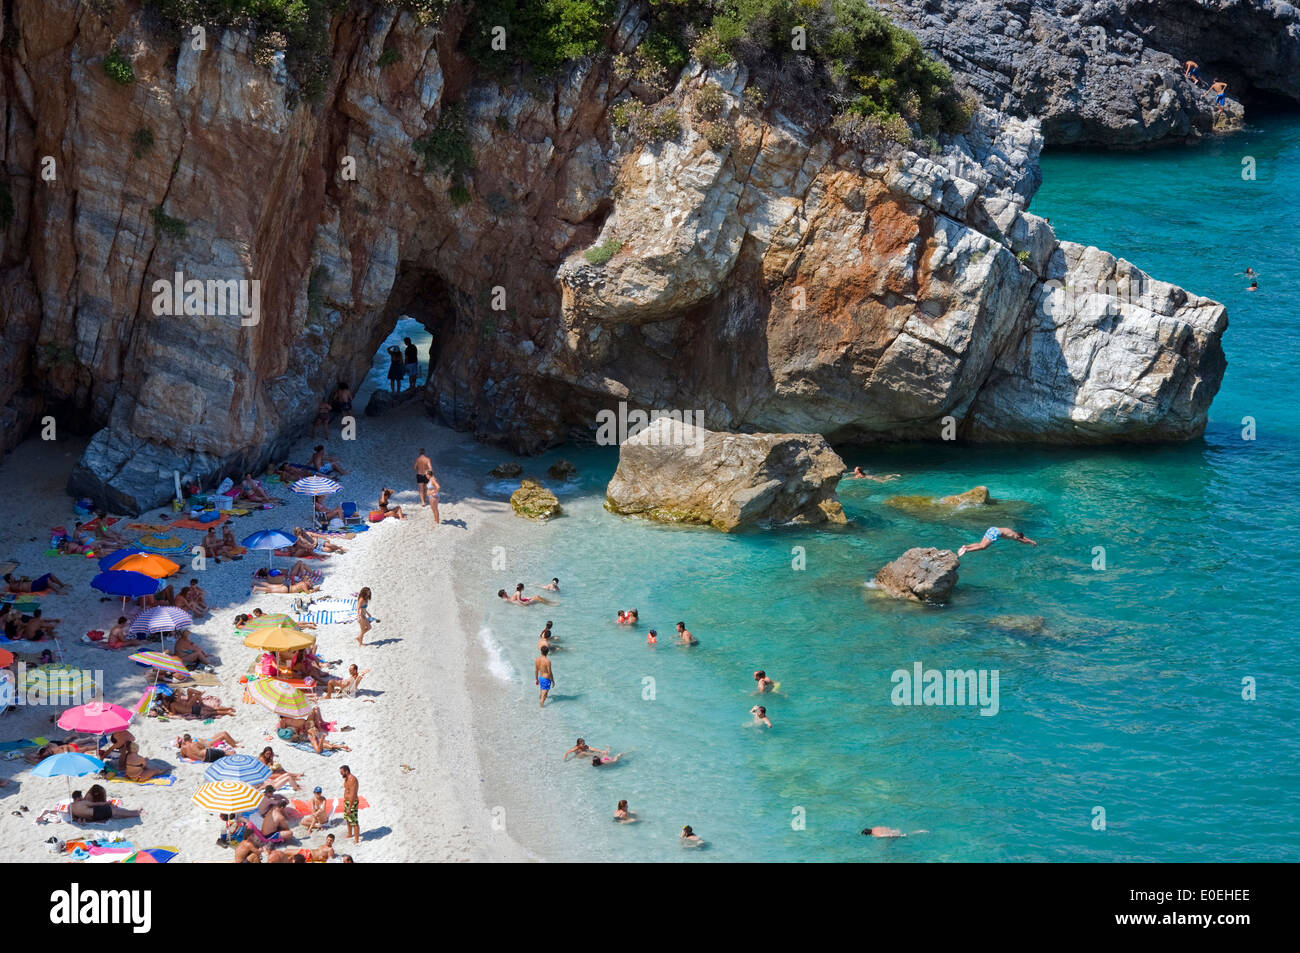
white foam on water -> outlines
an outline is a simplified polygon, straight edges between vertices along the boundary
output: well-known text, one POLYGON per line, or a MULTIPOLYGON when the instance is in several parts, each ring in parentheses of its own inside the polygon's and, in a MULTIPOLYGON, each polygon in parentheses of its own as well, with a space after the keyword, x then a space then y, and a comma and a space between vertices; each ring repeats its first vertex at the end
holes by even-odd
POLYGON ((499 680, 506 682, 511 682, 515 680, 515 671, 504 655, 502 648, 493 637, 490 627, 484 625, 479 631, 480 640, 488 656, 487 667, 489 673, 499 680))

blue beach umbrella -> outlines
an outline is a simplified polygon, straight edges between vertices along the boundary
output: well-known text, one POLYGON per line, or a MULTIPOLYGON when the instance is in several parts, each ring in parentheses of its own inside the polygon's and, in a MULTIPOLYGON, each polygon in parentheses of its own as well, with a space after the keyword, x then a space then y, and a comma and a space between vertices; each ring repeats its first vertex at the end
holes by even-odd
MULTIPOLYGON (((103 770, 104 762, 98 758, 80 753, 64 752, 44 759, 33 769, 32 774, 37 777, 79 777, 97 773, 103 770)), ((70 779, 68 785, 71 792, 70 779)))
POLYGON ((98 574, 91 581, 91 587, 108 594, 121 596, 123 609, 125 608, 125 601, 128 597, 133 598, 145 595, 151 595, 158 591, 160 581, 139 572, 109 570, 98 574))
POLYGON ((295 537, 278 530, 265 530, 253 533, 242 540, 242 545, 246 548, 253 550, 259 550, 263 549, 268 551, 268 568, 272 563, 274 550, 293 545, 296 541, 295 537))
POLYGON ((205 779, 209 781, 237 781, 255 787, 267 780, 271 774, 271 769, 264 763, 258 759, 249 755, 237 754, 229 754, 210 764, 204 774, 205 779))
POLYGON ((136 547, 129 547, 109 554, 100 558, 97 562, 100 570, 105 571, 109 570, 115 565, 127 557, 133 555, 138 554, 144 551, 136 547))

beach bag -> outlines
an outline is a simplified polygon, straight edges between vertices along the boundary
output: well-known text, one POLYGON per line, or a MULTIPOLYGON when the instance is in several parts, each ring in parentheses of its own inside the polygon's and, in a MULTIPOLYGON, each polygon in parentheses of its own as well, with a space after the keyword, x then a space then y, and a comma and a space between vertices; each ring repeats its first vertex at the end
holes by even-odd
POLYGON ((336 517, 331 519, 328 526, 329 530, 335 532, 343 530, 344 526, 344 521, 336 517))
POLYGON ((91 630, 87 632, 87 638, 94 642, 98 642, 103 640, 105 636, 105 632, 101 630, 91 630))
POLYGON ((233 486, 233 481, 230 477, 226 477, 220 483, 216 491, 216 495, 225 495, 233 486))

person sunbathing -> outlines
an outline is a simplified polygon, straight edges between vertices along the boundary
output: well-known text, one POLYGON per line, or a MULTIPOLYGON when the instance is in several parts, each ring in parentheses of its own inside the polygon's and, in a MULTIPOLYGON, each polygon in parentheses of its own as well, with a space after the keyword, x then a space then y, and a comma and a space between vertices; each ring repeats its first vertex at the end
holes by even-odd
POLYGON ((206 532, 202 541, 201 546, 207 556, 219 562, 224 550, 224 544, 217 534, 216 527, 211 525, 206 532))
POLYGON ((234 863, 263 863, 263 857, 262 848, 255 844, 251 839, 242 841, 236 846, 234 858, 234 863))
POLYGON ((331 542, 327 536, 306 530, 297 526, 294 530, 297 541, 294 548, 304 544, 312 547, 310 552, 295 552, 291 554, 298 557, 336 553, 347 553, 346 549, 331 542))
POLYGON ((268 746, 262 750, 258 757, 272 772, 267 781, 278 789, 287 783, 296 791, 301 789, 300 782, 304 775, 300 773, 289 772, 276 760, 272 748, 268 746))
POLYGON ((73 800, 68 809, 69 816, 80 821, 102 822, 118 818, 132 818, 141 816, 142 811, 126 809, 113 804, 108 800, 105 790, 99 785, 93 785, 85 797, 73 800))
POLYGON ((285 484, 290 484, 304 478, 314 475, 313 471, 298 466, 285 461, 274 471, 285 484))
POLYGON ((165 769, 158 769, 150 768, 146 759, 138 753, 138 744, 132 740, 120 752, 118 772, 127 778, 136 781, 146 781, 162 775, 166 773, 165 769))
MULTIPOLYGON (((323 724, 319 725, 313 721, 311 717, 307 719, 297 719, 281 716, 277 732, 282 730, 291 732, 290 737, 284 740, 295 742, 308 742, 318 754, 326 750, 336 750, 351 751, 350 747, 326 740, 323 724)), ((319 709, 313 708, 312 715, 319 719, 319 709)))
POLYGON ((400 505, 395 505, 390 503, 394 491, 390 488, 385 487, 381 490, 381 494, 378 503, 378 511, 386 516, 392 516, 400 520, 402 520, 406 518, 400 505))
POLYGON ((261 504, 268 504, 273 502, 259 481, 253 478, 252 473, 245 473, 241 485, 239 499, 261 504))
POLYGON ((329 507, 325 502, 323 496, 316 496, 314 499, 314 510, 319 523, 327 523, 331 520, 336 519, 343 520, 344 514, 341 507, 329 507))
POLYGON ((14 593, 24 593, 41 592, 48 589, 58 593, 64 592, 68 586, 61 580, 51 573, 46 573, 34 579, 26 577, 16 577, 11 573, 5 573, 3 577, 7 591, 14 593))
POLYGON ((36 749, 35 753, 28 753, 24 758, 30 763, 38 763, 46 758, 63 753, 78 753, 84 748, 90 748, 94 746, 96 738, 69 738, 62 742, 51 742, 36 749))
POLYGON ((58 618, 50 619, 43 618, 42 609, 35 609, 30 617, 25 617, 19 629, 19 638, 30 641, 39 641, 45 638, 55 636, 54 625, 63 620, 58 618))
POLYGON ((359 672, 357 664, 349 664, 349 675, 345 678, 334 678, 326 677, 324 698, 334 698, 337 691, 337 697, 354 696, 358 690, 362 679, 369 673, 370 669, 359 672))
POLYGON ((262 820, 259 830, 265 837, 272 837, 281 832, 291 835, 292 829, 287 817, 286 809, 289 805, 288 799, 275 793, 276 789, 273 785, 267 784, 263 790, 265 795, 257 809, 257 813, 262 820))
POLYGON ((313 792, 311 802, 311 812, 302 818, 302 825, 308 833, 323 828, 328 820, 330 804, 324 797, 320 787, 316 787, 313 792))
POLYGON ((188 669, 198 665, 212 666, 212 658, 192 641, 188 630, 183 630, 178 636, 172 648, 171 654, 178 656, 188 669))
POLYGON ((206 592, 200 587, 196 578, 192 578, 189 582, 187 600, 192 608, 191 614, 206 614, 209 610, 206 600, 206 592))
POLYGON ((155 604, 172 605, 175 600, 175 590, 173 584, 169 585, 155 592, 151 598, 155 604))
POLYGON ((278 728, 288 728, 292 730, 304 730, 309 727, 316 727, 323 731, 328 730, 327 725, 320 711, 319 707, 314 705, 305 718, 294 718, 290 716, 280 715, 278 728))
POLYGON ((178 693, 174 694, 167 702, 167 708, 173 715, 198 717, 204 719, 235 714, 234 707, 212 706, 204 701, 200 692, 195 689, 188 689, 184 697, 178 693))
POLYGON ((327 862, 335 856, 334 846, 333 848, 335 838, 333 834, 328 834, 323 845, 312 849, 308 849, 307 854, 310 858, 310 862, 322 863, 327 862))
POLYGON ((243 557, 247 552, 246 548, 238 544, 231 526, 228 524, 222 528, 222 554, 227 558, 238 559, 243 557))
POLYGON ((217 741, 224 741, 232 747, 238 747, 228 733, 223 732, 211 739, 209 743, 194 739, 190 734, 183 735, 178 746, 182 756, 196 762, 212 763, 229 754, 229 752, 215 746, 217 741))
MULTIPOLYGON (((301 593, 317 591, 318 587, 313 584, 310 579, 301 579, 291 584, 273 582, 266 578, 254 579, 252 586, 252 591, 259 594, 268 593, 301 593)), ((266 570, 258 570, 262 572, 266 570)))
POLYGON ((343 470, 340 466, 337 458, 332 455, 326 454, 324 444, 314 447, 313 454, 309 460, 309 466, 319 473, 329 475, 346 475, 347 471, 343 470))

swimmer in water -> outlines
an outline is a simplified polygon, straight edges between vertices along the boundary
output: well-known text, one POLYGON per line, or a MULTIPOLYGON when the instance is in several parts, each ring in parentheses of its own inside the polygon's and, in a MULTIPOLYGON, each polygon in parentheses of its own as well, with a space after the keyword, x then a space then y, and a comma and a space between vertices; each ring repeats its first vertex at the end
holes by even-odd
POLYGON ((682 829, 680 836, 680 842, 683 847, 696 848, 703 846, 704 842, 693 830, 690 825, 686 825, 682 829))
POLYGON ((1257 274, 1251 266, 1247 266, 1244 273, 1248 277, 1255 277, 1257 274))
POLYGON ((757 684, 757 693, 763 693, 775 691, 776 684, 773 680, 769 678, 764 670, 759 670, 753 673, 753 678, 757 684))
POLYGON ((1254 292, 1258 290, 1258 281, 1252 281, 1248 289, 1245 289, 1250 292, 1254 292))
POLYGON ((618 611, 617 624, 626 625, 635 625, 639 619, 639 613, 637 609, 631 609, 618 611))
MULTIPOLYGON (((908 834, 898 829, 882 826, 870 826, 861 830, 861 835, 879 838, 899 838, 909 836, 908 834)), ((912 832, 912 834, 916 834, 929 833, 925 829, 912 832)))
POLYGON ((658 641, 657 634, 657 630, 653 629, 649 629, 647 636, 647 645, 656 645, 658 641))
POLYGON ((627 800, 623 799, 618 802, 614 815, 614 819, 620 823, 633 823, 638 820, 637 815, 629 810, 627 800))
POLYGON ((1036 542, 1013 529, 1002 527, 990 527, 985 533, 981 540, 975 543, 963 545, 956 553, 959 558, 966 553, 986 549, 1001 538, 1007 538, 1030 545, 1037 546, 1036 542))
POLYGON ((608 755, 609 748, 600 749, 594 748, 588 745, 583 738, 578 738, 575 745, 564 753, 563 760, 567 761, 571 756, 582 757, 601 755, 608 755))
POLYGON ((559 582, 558 578, 553 578, 550 583, 541 587, 545 591, 550 591, 559 592, 559 582))
POLYGON ((677 622, 676 628, 679 644, 690 646, 699 645, 698 641, 686 627, 684 622, 677 622))
POLYGON ((611 756, 606 753, 593 755, 592 762, 592 767, 599 767, 618 762, 623 756, 624 752, 611 756))
POLYGON ((900 475, 896 473, 883 476, 874 475, 867 473, 859 466, 855 466, 853 470, 849 475, 849 479, 868 479, 877 482, 887 482, 893 479, 899 478, 900 475))
POLYGON ((757 727, 764 727, 771 728, 772 724, 766 713, 766 708, 762 706, 755 706, 751 708, 750 713, 754 716, 752 724, 757 727))

